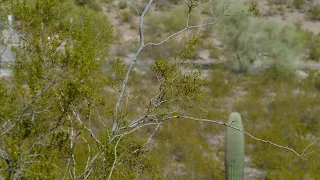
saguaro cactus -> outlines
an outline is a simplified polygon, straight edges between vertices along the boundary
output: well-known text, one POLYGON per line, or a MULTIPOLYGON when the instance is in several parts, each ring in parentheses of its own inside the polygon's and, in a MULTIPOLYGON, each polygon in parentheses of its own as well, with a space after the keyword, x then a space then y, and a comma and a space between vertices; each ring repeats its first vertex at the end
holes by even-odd
MULTIPOLYGON (((243 180, 244 178, 244 134, 241 132, 237 130, 230 127, 227 127, 226 142, 226 150, 225 156, 226 172, 227 180, 243 180)), ((234 112, 229 115, 228 124, 241 130, 243 130, 243 127, 240 114, 236 112, 234 112)))

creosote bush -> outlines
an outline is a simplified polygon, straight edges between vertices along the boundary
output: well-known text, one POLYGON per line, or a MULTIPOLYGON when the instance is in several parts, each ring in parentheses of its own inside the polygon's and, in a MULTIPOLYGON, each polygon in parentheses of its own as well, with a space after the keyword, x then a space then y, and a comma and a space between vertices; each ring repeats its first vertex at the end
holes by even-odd
POLYGON ((112 109, 108 107, 115 103, 114 95, 106 90, 106 87, 118 89, 123 79, 123 65, 120 61, 116 61, 110 71, 103 70, 104 61, 108 54, 108 48, 112 41, 112 29, 108 21, 101 22, 105 17, 97 12, 90 16, 91 11, 84 7, 78 7, 69 1, 55 0, 44 0, 33 3, 22 3, 18 1, 7 1, 10 12, 17 21, 14 28, 24 39, 25 43, 22 47, 15 47, 13 50, 15 61, 12 66, 13 76, 9 78, 0 78, 0 122, 2 130, 0 131, 1 149, 7 153, 9 161, 4 161, 0 156, 0 178, 5 177, 9 179, 58 179, 62 178, 107 179, 111 171, 113 170, 113 179, 132 179, 136 177, 158 179, 162 177, 155 164, 157 160, 142 146, 143 142, 137 140, 133 134, 124 138, 117 137, 112 142, 106 128, 110 124, 105 120, 113 117, 112 109), (116 158, 121 159, 121 164, 115 169, 111 169, 116 158), (72 17, 73 21, 66 20, 67 15, 72 17), (75 11, 75 14, 68 14, 75 11), (117 147, 117 151, 113 150, 117 147))

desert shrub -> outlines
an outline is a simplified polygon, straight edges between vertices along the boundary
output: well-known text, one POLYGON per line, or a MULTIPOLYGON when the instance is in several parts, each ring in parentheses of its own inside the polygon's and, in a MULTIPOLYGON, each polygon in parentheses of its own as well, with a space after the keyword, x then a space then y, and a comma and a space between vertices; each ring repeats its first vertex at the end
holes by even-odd
POLYGON ((83 26, 83 23, 88 16, 94 20, 91 22, 94 26, 94 29, 97 31, 101 31, 104 27, 105 26, 110 24, 108 20, 107 16, 103 15, 101 12, 97 12, 97 11, 87 6, 77 6, 73 1, 69 0, 67 0, 65 3, 64 7, 63 5, 63 10, 67 12, 64 17, 62 17, 64 22, 71 22, 71 18, 72 20, 73 26, 83 26))
POLYGON ((182 0, 170 0, 168 1, 174 4, 176 4, 182 0))
POLYGON ((300 9, 303 4, 304 4, 304 0, 294 0, 293 2, 293 6, 298 9, 300 9))
MULTIPOLYGON (((303 31, 303 35, 301 38, 300 44, 301 43, 305 45, 307 51, 306 52, 306 58, 308 58, 308 60, 317 61, 319 61, 320 59, 320 47, 319 49, 320 43, 320 33, 316 34, 312 33, 314 32, 307 31, 303 31)), ((297 24, 297 26, 302 32, 301 28, 301 25, 299 24, 297 24)))
POLYGON ((79 6, 81 6, 86 5, 91 3, 91 0, 75 0, 75 4, 79 6))
POLYGON ((307 46, 309 49, 309 58, 312 60, 316 61, 320 61, 320 33, 317 34, 319 35, 316 35, 310 34, 311 37, 310 38, 308 44, 307 42, 307 46))
POLYGON ((133 16, 133 14, 129 11, 124 11, 120 13, 122 14, 120 16, 121 22, 123 22, 127 23, 131 21, 133 16))
POLYGON ((312 84, 314 85, 314 89, 315 87, 319 92, 320 90, 320 73, 318 72, 316 72, 312 74, 312 84))
POLYGON ((219 68, 214 68, 213 70, 212 68, 210 84, 212 92, 211 93, 213 97, 218 98, 216 97, 226 96, 230 95, 231 89, 230 82, 228 81, 232 80, 227 76, 229 76, 228 72, 219 68))
POLYGON ((317 5, 313 6, 309 9, 307 14, 309 18, 313 20, 318 20, 316 21, 320 20, 320 5, 317 5))
POLYGON ((175 120, 170 122, 158 132, 158 134, 155 138, 158 143, 155 152, 162 155, 160 159, 160 165, 165 173, 165 179, 190 179, 195 176, 198 179, 224 179, 223 165, 223 161, 221 161, 216 157, 223 159, 221 152, 223 148, 214 147, 210 146, 207 141, 211 141, 210 137, 215 137, 210 133, 215 133, 214 129, 214 125, 200 125, 198 122, 175 120), (203 132, 203 128, 200 126, 205 126, 208 131, 207 133, 203 132))
MULTIPOLYGON (((154 16, 147 17, 146 22, 148 29, 149 33, 155 35, 159 35, 165 33, 170 33, 175 32, 185 27, 186 27, 186 22, 187 18, 188 10, 187 6, 183 5, 182 6, 178 6, 170 10, 161 12, 158 13, 153 15, 154 16)), ((192 11, 190 17, 189 25, 194 25, 200 21, 200 17, 198 13, 199 12, 192 11)))
MULTIPOLYGON (((236 72, 261 71, 261 70, 275 67, 279 67, 280 70, 291 70, 296 68, 298 64, 297 58, 301 55, 303 49, 302 45, 297 45, 299 41, 301 34, 294 25, 286 24, 280 21, 274 20, 257 19, 253 20, 249 17, 237 16, 232 16, 228 18, 225 18, 219 22, 219 32, 221 41, 226 45, 225 54, 228 59, 226 65, 232 70, 236 72)), ((249 8, 240 4, 231 10, 234 12, 240 12, 249 8)))
POLYGON ((118 4, 118 8, 123 9, 127 8, 127 1, 125 0, 120 0, 118 4))
POLYGON ((211 48, 209 48, 210 53, 210 57, 213 58, 218 58, 222 56, 223 54, 224 56, 223 50, 222 50, 218 48, 213 45, 212 44, 211 48))
POLYGON ((101 9, 98 2, 95 0, 74 0, 75 4, 78 6, 87 6, 93 9, 98 11, 101 10, 101 9))

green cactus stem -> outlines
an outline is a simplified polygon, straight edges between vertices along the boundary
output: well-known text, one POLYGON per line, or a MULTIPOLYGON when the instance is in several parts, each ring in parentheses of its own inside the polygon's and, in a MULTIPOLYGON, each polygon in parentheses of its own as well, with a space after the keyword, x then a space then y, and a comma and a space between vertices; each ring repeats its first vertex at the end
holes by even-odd
MULTIPOLYGON (((226 149, 225 158, 226 172, 227 180, 243 180, 244 178, 244 134, 241 132, 237 130, 230 127, 227 127, 226 142, 226 149)), ((229 115, 228 124, 241 130, 243 130, 243 127, 240 114, 236 112, 234 112, 229 115)))

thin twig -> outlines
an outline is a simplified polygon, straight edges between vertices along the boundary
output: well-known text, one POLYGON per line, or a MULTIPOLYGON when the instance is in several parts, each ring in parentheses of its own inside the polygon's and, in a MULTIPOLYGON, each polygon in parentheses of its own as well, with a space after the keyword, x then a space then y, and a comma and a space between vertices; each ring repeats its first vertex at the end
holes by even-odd
POLYGON ((320 138, 319 136, 316 140, 309 144, 308 145, 304 150, 302 154, 303 155, 309 155, 313 153, 317 150, 319 149, 317 148, 312 151, 313 152, 307 153, 306 152, 310 146, 314 145, 320 138))
POLYGON ((123 135, 119 137, 118 141, 117 141, 115 146, 114 149, 114 158, 115 158, 111 169, 109 175, 108 180, 110 180, 114 169, 117 161, 117 148, 120 141, 124 135, 123 135))
POLYGON ((21 120, 24 115, 29 107, 30 107, 33 102, 38 98, 51 87, 55 84, 55 81, 52 81, 50 85, 49 83, 49 86, 42 89, 39 93, 32 97, 30 101, 26 104, 18 118, 13 124, 13 125, 8 128, 3 132, 0 135, 1 138, 3 136, 12 130, 21 120))
POLYGON ((77 119, 82 126, 83 124, 83 126, 91 136, 93 139, 94 140, 100 145, 102 145, 100 141, 96 138, 94 132, 93 134, 92 130, 85 126, 81 119, 79 115, 76 111, 76 109, 72 104, 72 102, 70 106, 70 107, 76 119, 76 121, 77 119))
POLYGON ((149 43, 145 44, 144 48, 145 47, 150 46, 150 45, 154 46, 158 46, 164 43, 170 39, 185 31, 192 29, 203 27, 215 24, 224 14, 225 10, 212 22, 210 22, 203 24, 191 26, 189 26, 185 28, 180 30, 164 39, 164 40, 158 43, 149 43))
POLYGON ((128 1, 127 3, 133 7, 136 11, 139 16, 140 16, 140 12, 138 10, 133 4, 128 1))
POLYGON ((149 143, 154 135, 157 131, 160 126, 160 125, 159 123, 151 135, 149 136, 148 141, 143 144, 143 146, 149 143))
POLYGON ((270 144, 274 146, 288 150, 292 152, 303 159, 306 159, 302 157, 305 156, 305 153, 310 145, 314 144, 319 138, 315 141, 307 146, 304 151, 300 154, 295 150, 287 146, 280 145, 267 140, 264 140, 256 137, 247 132, 236 127, 230 125, 226 123, 218 121, 206 119, 197 118, 188 116, 184 116, 176 115, 178 116, 173 116, 164 118, 160 121, 164 121, 172 119, 187 119, 197 121, 208 122, 217 124, 229 127, 239 131, 243 133, 253 139, 264 143, 270 144))
POLYGON ((141 128, 149 125, 156 125, 160 124, 161 125, 165 123, 157 122, 145 122, 145 124, 143 124, 140 126, 136 126, 129 131, 123 133, 118 135, 113 136, 113 138, 111 138, 110 143, 116 138, 119 137, 128 135, 141 128))
MULTIPOLYGON (((146 146, 149 142, 150 143, 151 140, 154 135, 157 131, 160 126, 160 125, 159 123, 153 132, 149 137, 147 141, 142 145, 142 147, 146 146)), ((132 153, 134 153, 138 152, 141 148, 137 149, 132 153)))

